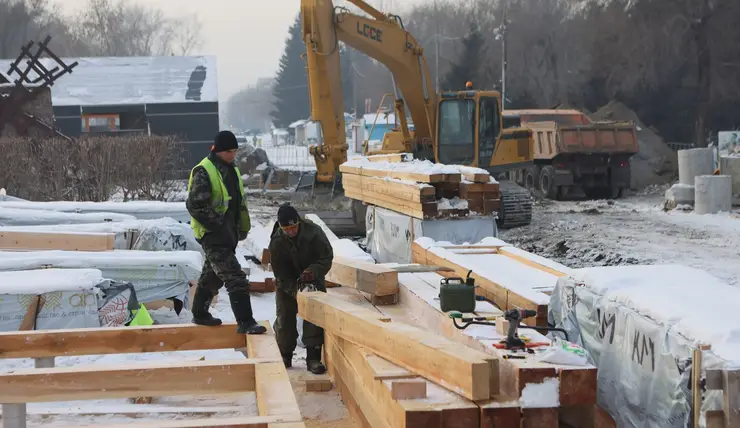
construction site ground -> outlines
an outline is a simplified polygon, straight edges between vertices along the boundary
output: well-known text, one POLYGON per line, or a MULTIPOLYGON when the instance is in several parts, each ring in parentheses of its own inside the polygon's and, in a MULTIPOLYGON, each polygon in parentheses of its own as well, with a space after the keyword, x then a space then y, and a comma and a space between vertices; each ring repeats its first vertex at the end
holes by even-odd
MULTIPOLYGON (((655 187, 648 191, 616 201, 588 201, 584 200, 556 201, 536 199, 533 223, 526 227, 501 231, 500 238, 523 249, 562 263, 573 268, 608 265, 669 263, 690 266, 705 270, 734 286, 740 274, 740 266, 726 262, 737 258, 740 241, 740 215, 734 214, 700 216, 689 212, 678 210, 664 212, 662 208, 664 188, 655 187)), ((89 423, 96 424, 128 421, 134 409, 127 400, 96 400, 80 402, 31 404, 28 408, 30 426, 72 423, 76 424, 89 423)), ((307 427, 338 428, 354 426, 336 388, 326 392, 306 392, 305 379, 311 376, 305 369, 305 350, 299 347, 294 357, 293 368, 288 371, 295 394, 307 427)), ((59 357, 56 364, 60 367, 88 364, 125 364, 134 360, 174 359, 189 358, 212 360, 234 358, 236 350, 211 350, 160 354, 59 357)), ((206 399, 191 397, 154 399, 153 405, 191 408, 216 406, 225 409, 239 409, 239 413, 250 414, 256 411, 256 400, 253 393, 206 399)), ((274 194, 267 197, 252 195, 249 201, 251 218, 258 222, 271 222, 283 197, 274 194)), ((274 293, 252 295, 255 318, 272 322, 275 316, 274 293)), ((170 309, 150 311, 156 322, 163 324, 184 324, 190 322, 189 312, 185 312, 178 316, 170 309)), ((224 289, 212 313, 228 322, 233 322, 233 315, 224 289)), ((31 360, 5 359, 0 366, 3 372, 34 366, 31 360)), ((148 418, 171 418, 172 414, 152 414, 148 418)), ((215 416, 195 411, 191 418, 215 416)))
POLYGON ((668 212, 663 211, 664 187, 653 187, 650 191, 614 201, 600 201, 576 200, 568 201, 536 200, 533 223, 526 227, 500 231, 500 238, 527 251, 552 259, 573 268, 635 264, 679 264, 704 270, 732 285, 737 286, 740 275, 740 265, 728 261, 737 259, 740 242, 740 209, 733 214, 699 215, 678 209, 668 212))

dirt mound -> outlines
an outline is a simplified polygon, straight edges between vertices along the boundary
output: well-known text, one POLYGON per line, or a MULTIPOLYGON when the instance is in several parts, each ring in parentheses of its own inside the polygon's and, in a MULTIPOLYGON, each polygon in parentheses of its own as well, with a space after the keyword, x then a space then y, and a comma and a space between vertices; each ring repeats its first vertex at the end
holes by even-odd
POLYGON ((636 123, 639 151, 631 160, 632 172, 632 189, 640 189, 653 185, 659 185, 671 182, 676 179, 678 169, 676 152, 669 148, 661 137, 652 129, 644 124, 633 110, 618 101, 612 101, 589 116, 595 121, 631 121, 636 123))

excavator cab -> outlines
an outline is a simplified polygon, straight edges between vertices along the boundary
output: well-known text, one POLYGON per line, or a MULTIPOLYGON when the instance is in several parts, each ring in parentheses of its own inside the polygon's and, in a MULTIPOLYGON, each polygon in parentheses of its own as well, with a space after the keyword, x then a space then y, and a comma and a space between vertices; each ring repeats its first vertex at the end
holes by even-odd
POLYGON ((491 166, 497 142, 501 133, 501 120, 500 97, 496 91, 481 91, 467 90, 456 92, 442 92, 438 100, 435 157, 438 163, 475 166, 485 169, 491 166))

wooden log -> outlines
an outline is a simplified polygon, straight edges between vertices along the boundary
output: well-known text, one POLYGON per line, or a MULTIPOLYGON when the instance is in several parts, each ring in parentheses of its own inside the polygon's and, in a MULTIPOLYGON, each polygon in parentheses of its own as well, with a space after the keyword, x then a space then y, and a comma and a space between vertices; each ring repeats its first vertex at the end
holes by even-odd
MULTIPOLYGON (((276 417, 246 416, 241 417, 225 418, 189 419, 178 420, 144 421, 136 420, 135 422, 118 424, 104 423, 105 428, 131 428, 135 427, 140 428, 305 428, 305 423, 301 421, 289 421, 284 418, 276 417)), ((99 428, 101 424, 89 425, 78 425, 67 426, 66 428, 99 428)))
POLYGON ((24 251, 33 250, 37 251, 42 250, 94 251, 108 251, 114 249, 115 233, 47 232, 0 231, 0 250, 9 250, 24 251))
POLYGON ((260 358, 277 360, 281 362, 256 365, 255 370, 255 388, 259 416, 286 416, 294 418, 300 418, 300 410, 287 372, 283 363, 273 330, 268 322, 260 323, 267 328, 267 333, 260 335, 246 335, 246 341, 248 358, 260 358))
POLYGON ((385 296, 397 294, 398 290, 398 273, 394 270, 388 268, 381 265, 368 263, 336 256, 332 263, 332 267, 326 277, 326 280, 342 286, 351 287, 375 296, 385 296))
POLYGON ((402 323, 390 321, 386 322, 378 320, 379 315, 369 310, 346 303, 326 293, 314 292, 298 294, 299 313, 303 319, 322 327, 331 334, 335 334, 366 348, 396 364, 415 372, 467 398, 474 400, 488 399, 491 395, 491 380, 497 369, 497 361, 486 354, 459 345, 441 337, 434 333, 402 323))
POLYGON ((255 391, 255 366, 275 361, 251 359, 235 361, 188 361, 184 364, 180 363, 153 363, 122 366, 96 365, 68 368, 56 368, 21 370, 0 375, 0 403, 24 403, 100 399, 124 398, 142 396, 166 396, 239 392, 255 391))
POLYGON ((236 333, 236 323, 225 323, 220 326, 210 327, 191 324, 173 325, 158 325, 138 327, 91 328, 77 329, 44 330, 0 333, 0 358, 35 358, 50 357, 151 352, 163 352, 193 350, 232 349, 245 347, 244 336, 236 333))
MULTIPOLYGON (((393 399, 393 385, 398 380, 384 380, 376 379, 379 374, 374 371, 368 359, 375 356, 367 350, 337 336, 329 335, 331 344, 328 349, 332 354, 332 359, 337 365, 337 372, 342 379, 353 378, 352 382, 359 383, 365 390, 366 398, 376 405, 371 406, 360 403, 360 407, 375 408, 382 425, 373 424, 373 426, 404 427, 458 428, 479 427, 479 412, 476 405, 443 388, 417 376, 406 379, 424 383, 429 398, 393 399)), ((363 410, 366 417, 372 418, 363 410)))

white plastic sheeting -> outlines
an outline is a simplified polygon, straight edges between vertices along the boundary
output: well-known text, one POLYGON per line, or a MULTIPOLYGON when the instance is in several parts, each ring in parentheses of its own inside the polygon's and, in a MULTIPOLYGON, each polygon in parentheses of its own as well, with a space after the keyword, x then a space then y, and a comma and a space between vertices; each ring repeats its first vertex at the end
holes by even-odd
POLYGON ((183 222, 190 222, 190 216, 184 202, 140 201, 118 202, 90 202, 52 201, 44 202, 20 200, 22 201, 0 201, 0 209, 16 209, 46 211, 66 213, 91 214, 100 214, 113 213, 128 216, 142 220, 151 219, 159 219, 167 217, 183 222))
MULTIPOLYGON (((628 266, 579 269, 571 276, 560 278, 552 295, 549 308, 550 322, 567 330, 571 340, 587 349, 592 357, 591 363, 598 367, 598 404, 615 419, 618 427, 652 428, 656 427, 685 428, 690 421, 692 396, 690 385, 693 350, 698 342, 711 345, 713 351, 704 353, 703 368, 720 368, 727 362, 740 361, 740 315, 737 310, 740 292, 705 272, 682 266, 628 266), (715 295, 711 311, 698 310, 694 305, 708 294, 715 295)), ((703 410, 720 408, 718 391, 705 391, 703 410)))
POLYGON ((105 252, 58 251, 10 252, 0 252, 0 271, 12 271, 49 268, 77 269, 84 268, 95 268, 100 270, 104 278, 123 283, 128 282, 133 284, 139 303, 145 303, 175 297, 182 300, 188 308, 189 296, 189 281, 196 281, 200 275, 203 261, 202 255, 195 251, 133 251, 118 250, 105 252))
POLYGON ((99 287, 105 287, 110 282, 104 279, 100 270, 92 269, 45 269, 40 270, 9 272, 0 272, 0 331, 18 331, 36 296, 42 296, 44 304, 36 315, 36 329, 58 329, 99 327, 98 303, 99 287))
POLYGON ((421 237, 428 237, 437 242, 448 242, 452 244, 460 244, 480 242, 485 238, 498 236, 497 226, 494 217, 471 217, 463 219, 445 219, 423 220, 417 219, 382 208, 368 205, 366 216, 366 232, 367 246, 372 256, 380 263, 412 263, 411 242, 421 237))

